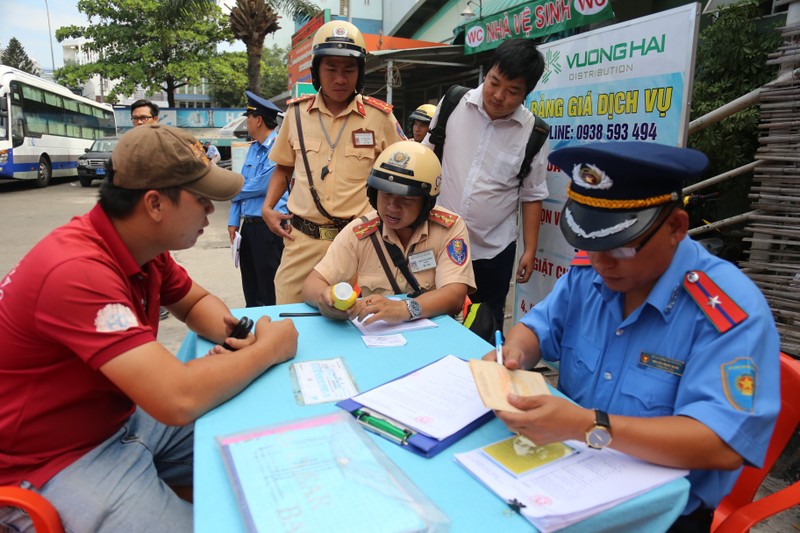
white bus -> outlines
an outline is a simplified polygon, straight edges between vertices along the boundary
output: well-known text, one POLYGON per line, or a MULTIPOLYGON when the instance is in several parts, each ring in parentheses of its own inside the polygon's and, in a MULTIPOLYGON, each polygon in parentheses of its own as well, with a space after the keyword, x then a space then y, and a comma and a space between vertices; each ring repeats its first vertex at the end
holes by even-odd
POLYGON ((34 179, 38 187, 46 187, 52 177, 77 176, 77 160, 96 138, 116 135, 116 123, 113 109, 110 104, 102 104, 74 94, 67 88, 13 68, 0 65, 0 178, 11 179, 34 179))

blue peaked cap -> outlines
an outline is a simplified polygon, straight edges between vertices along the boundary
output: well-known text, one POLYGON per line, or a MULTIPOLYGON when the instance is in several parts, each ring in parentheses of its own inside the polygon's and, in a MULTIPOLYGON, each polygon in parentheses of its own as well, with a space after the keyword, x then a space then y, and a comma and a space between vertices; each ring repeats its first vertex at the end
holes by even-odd
POLYGON ((618 142, 591 143, 553 151, 549 156, 550 162, 559 167, 570 179, 568 195, 560 220, 561 229, 567 241, 575 248, 591 251, 603 251, 625 245, 646 233, 659 217, 663 210, 673 206, 682 198, 682 181, 699 177, 708 169, 709 161, 705 154, 696 150, 648 142, 618 142))
POLYGON ((247 99, 247 111, 243 114, 245 115, 249 112, 254 111, 264 116, 277 115, 283 112, 276 105, 250 91, 245 91, 247 99))

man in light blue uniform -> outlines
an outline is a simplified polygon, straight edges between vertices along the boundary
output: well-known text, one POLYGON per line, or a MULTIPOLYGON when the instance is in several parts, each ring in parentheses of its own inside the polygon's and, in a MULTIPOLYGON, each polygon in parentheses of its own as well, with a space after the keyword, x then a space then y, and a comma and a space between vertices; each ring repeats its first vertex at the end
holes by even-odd
MULTIPOLYGON (((280 109, 271 102, 258 96, 250 91, 246 91, 248 102, 246 111, 248 132, 253 141, 249 148, 241 173, 245 178, 245 183, 240 193, 233 198, 228 221, 228 229, 231 241, 234 241, 236 230, 241 232, 239 267, 241 272, 243 290, 247 307, 275 305, 274 277, 280 262, 283 249, 283 240, 270 231, 261 216, 261 210, 275 165, 268 156, 277 136, 277 119, 280 109)), ((287 214, 287 191, 276 205, 276 210, 287 214)))
POLYGON ((758 288, 735 266, 710 254, 687 236, 688 217, 681 204, 681 180, 699 177, 709 165, 705 155, 694 150, 640 142, 608 142, 571 147, 553 152, 548 158, 571 178, 567 201, 561 215, 561 229, 568 242, 580 250, 568 272, 558 280, 553 291, 511 329, 503 349, 507 368, 532 368, 540 358, 559 363, 559 389, 577 404, 555 397, 537 396, 508 398, 523 414, 497 412, 509 428, 540 444, 577 438, 596 448, 610 447, 653 463, 690 470, 691 491, 685 510, 669 531, 709 531, 714 508, 731 489, 743 464, 761 466, 779 409, 779 339, 769 307, 758 288))

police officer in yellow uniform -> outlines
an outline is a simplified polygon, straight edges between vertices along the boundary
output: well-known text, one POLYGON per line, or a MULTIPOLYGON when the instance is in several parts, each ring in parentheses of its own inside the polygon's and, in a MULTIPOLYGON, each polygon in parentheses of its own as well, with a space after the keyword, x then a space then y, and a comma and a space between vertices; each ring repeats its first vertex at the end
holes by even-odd
POLYGON ((376 210, 351 222, 337 236, 323 258, 309 274, 303 286, 303 298, 309 304, 318 308, 327 317, 337 319, 357 318, 361 320, 370 315, 365 324, 381 319, 393 323, 445 314, 455 314, 460 311, 467 294, 476 291, 469 249, 468 233, 464 221, 455 213, 435 206, 441 183, 441 166, 435 154, 428 148, 413 141, 402 141, 391 146, 379 156, 367 181, 367 198, 376 210), (355 276, 364 296, 347 312, 336 309, 333 305, 331 290, 336 283, 350 280, 355 276), (388 299, 384 296, 398 293, 411 293, 412 298, 404 300, 388 299))
POLYGON ((363 190, 373 162, 388 145, 405 138, 402 129, 393 115, 391 106, 381 101, 359 94, 363 90, 366 53, 365 42, 359 30, 349 22, 336 20, 325 24, 314 35, 312 50, 312 81, 319 94, 306 96, 290 101, 283 124, 270 156, 277 166, 269 185, 261 215, 272 231, 284 238, 285 248, 275 281, 277 304, 302 302, 301 292, 303 280, 323 256, 334 238, 352 219, 367 212, 370 207, 363 190), (294 177, 288 201, 289 215, 285 215, 273 209, 294 177))
POLYGON ((436 111, 436 106, 431 104, 422 104, 408 117, 412 122, 412 129, 413 139, 417 142, 422 142, 429 131, 431 121, 436 111))

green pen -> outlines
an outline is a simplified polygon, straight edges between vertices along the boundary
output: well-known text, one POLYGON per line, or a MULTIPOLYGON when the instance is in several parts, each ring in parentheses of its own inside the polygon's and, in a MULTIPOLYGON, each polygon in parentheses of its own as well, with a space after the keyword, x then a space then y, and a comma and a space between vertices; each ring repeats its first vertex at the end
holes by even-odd
POLYGON ((398 439, 402 442, 409 436, 407 432, 393 425, 387 421, 370 415, 362 410, 356 410, 353 413, 357 420, 362 421, 367 425, 371 427, 379 430, 398 439))

